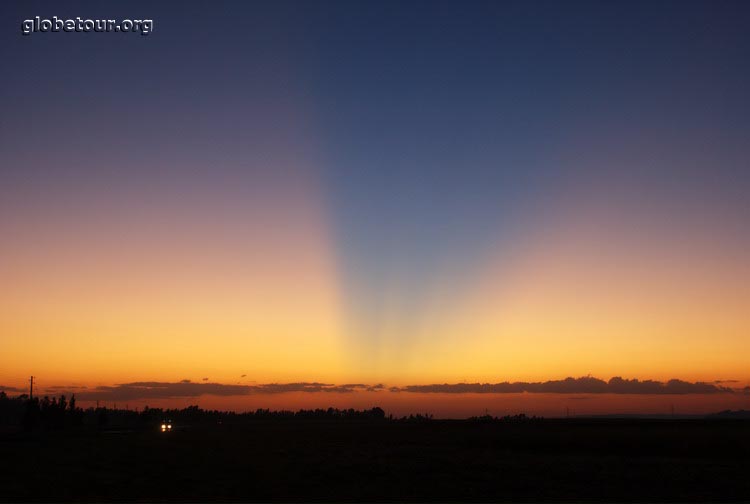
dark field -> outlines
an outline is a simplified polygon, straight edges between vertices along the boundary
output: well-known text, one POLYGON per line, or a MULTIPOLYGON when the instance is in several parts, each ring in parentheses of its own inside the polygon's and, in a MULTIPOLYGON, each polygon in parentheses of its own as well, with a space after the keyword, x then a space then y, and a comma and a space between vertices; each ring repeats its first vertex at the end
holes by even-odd
POLYGON ((429 421, 425 422, 357 421, 262 421, 251 425, 223 425, 182 428, 167 434, 150 431, 1 434, 0 500, 7 501, 429 501, 746 501, 750 499, 750 422, 738 420, 545 420, 518 422, 429 421))

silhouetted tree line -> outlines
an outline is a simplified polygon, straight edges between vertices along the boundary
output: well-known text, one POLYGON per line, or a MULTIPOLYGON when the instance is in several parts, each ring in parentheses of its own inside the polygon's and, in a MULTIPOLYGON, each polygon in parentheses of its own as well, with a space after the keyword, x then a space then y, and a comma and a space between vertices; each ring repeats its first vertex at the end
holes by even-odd
POLYGON ((83 416, 81 408, 76 408, 76 402, 75 395, 71 396, 69 401, 64 394, 58 398, 45 396, 40 399, 36 398, 27 401, 27 405, 24 420, 24 426, 28 431, 40 424, 44 429, 51 430, 60 430, 64 428, 78 426, 82 425, 83 416))
POLYGON ((409 416, 405 416, 395 420, 397 421, 414 423, 419 423, 428 422, 433 419, 433 414, 421 414, 410 414, 409 416))
POLYGON ((76 400, 74 395, 68 400, 65 395, 50 398, 49 396, 30 398, 25 394, 12 398, 7 396, 5 392, 0 391, 0 425, 20 425, 29 431, 38 429, 51 430, 59 430, 83 425, 84 410, 76 406, 76 400))
POLYGON ((26 408, 26 403, 28 399, 28 395, 23 395, 12 398, 8 396, 4 391, 0 391, 0 425, 8 426, 12 425, 16 426, 21 424, 26 408))
POLYGON ((531 416, 522 413, 516 415, 494 416, 488 414, 480 416, 475 416, 468 419, 470 421, 484 423, 507 422, 521 423, 524 422, 531 422, 543 420, 543 417, 531 416))
POLYGON ((331 421, 375 421, 386 420, 385 412, 379 407, 363 410, 330 408, 326 409, 300 410, 296 411, 282 410, 259 409, 249 412, 239 412, 212 410, 205 410, 194 405, 181 409, 173 409, 151 408, 147 406, 138 414, 142 421, 148 424, 158 423, 169 420, 178 425, 217 424, 238 424, 260 421, 326 420, 331 421))
MULTIPOLYGON (((396 418, 391 415, 386 416, 384 410, 378 407, 363 410, 327 408, 294 411, 261 409, 249 412, 239 412, 212 410, 205 410, 195 405, 180 409, 166 409, 145 407, 141 410, 121 409, 102 407, 84 409, 77 407, 74 394, 68 401, 67 396, 35 398, 31 399, 25 394, 14 398, 8 397, 4 392, 0 392, 0 425, 13 426, 21 425, 27 430, 55 430, 85 427, 103 429, 131 429, 136 430, 153 428, 168 420, 178 427, 196 425, 237 425, 255 422, 308 421, 389 421, 415 423, 431 422, 434 417, 430 414, 413 414, 396 418)), ((543 418, 523 414, 500 416, 487 415, 470 417, 469 421, 485 423, 506 422, 529 422, 541 420, 543 418)))
MULTIPOLYGON (((376 421, 393 420, 392 416, 386 417, 384 410, 378 407, 362 410, 333 408, 291 411, 287 410, 272 411, 268 409, 260 409, 250 412, 237 412, 202 409, 195 405, 180 409, 145 408, 141 410, 119 409, 103 407, 82 409, 76 405, 76 400, 74 395, 68 400, 65 395, 29 399, 28 394, 10 398, 4 392, 0 392, 0 425, 11 426, 22 426, 26 431, 73 429, 82 427, 105 429, 138 429, 151 428, 168 420, 177 426, 223 424, 239 424, 262 421, 293 421, 298 420, 315 421, 376 421)), ((426 421, 432 417, 420 415, 411 416, 399 420, 426 421)))

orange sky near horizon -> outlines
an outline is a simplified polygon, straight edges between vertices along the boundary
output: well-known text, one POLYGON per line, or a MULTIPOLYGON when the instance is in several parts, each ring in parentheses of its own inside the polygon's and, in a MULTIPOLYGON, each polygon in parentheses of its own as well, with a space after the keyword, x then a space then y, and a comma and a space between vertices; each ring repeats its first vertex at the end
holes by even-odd
POLYGON ((8 239, 0 264, 4 285, 0 316, 4 356, 0 384, 22 387, 30 374, 42 375, 47 385, 107 385, 137 381, 209 380, 220 383, 316 381, 397 385, 456 382, 540 381, 590 374, 606 380, 612 376, 662 380, 677 378, 689 381, 739 380, 748 384, 750 277, 740 241, 731 232, 710 232, 709 223, 702 228, 667 228, 635 218, 625 209, 594 201, 576 203, 559 211, 481 264, 468 267, 462 283, 441 284, 438 277, 422 310, 408 327, 383 312, 379 346, 358 347, 357 335, 348 335, 334 243, 320 195, 293 176, 267 182, 248 206, 242 195, 243 218, 233 218, 233 199, 225 194, 226 208, 204 213, 201 202, 164 198, 147 202, 142 210, 121 213, 117 207, 93 219, 80 210, 59 209, 56 214, 3 222, 2 232, 8 239))
MULTIPOLYGON (((461 214, 462 227, 481 229, 439 268, 422 277, 409 271, 451 245, 452 238, 432 244, 429 233, 406 236, 386 231, 399 225, 376 213, 389 210, 375 205, 363 220, 342 227, 340 214, 361 209, 353 205, 336 207, 336 189, 324 175, 327 159, 311 104, 293 93, 293 97, 247 99, 274 122, 239 128, 245 135, 224 167, 197 158, 206 152, 221 159, 221 145, 189 150, 180 138, 177 151, 164 154, 160 144, 153 164, 145 167, 131 160, 110 167, 66 165, 42 156, 35 177, 11 176, 0 207, 0 339, 0 385, 23 388, 32 373, 47 385, 96 387, 139 381, 176 382, 185 379, 229 384, 311 382, 404 385, 467 382, 536 381, 584 376, 696 381, 735 380, 741 386, 750 384, 750 267, 744 205, 729 185, 677 148, 628 132, 628 148, 619 147, 611 131, 592 137, 591 128, 571 129, 556 162, 560 175, 525 193, 509 223, 495 215, 487 230, 476 222, 482 215, 461 214), (413 243, 388 243, 361 251, 353 234, 361 229, 387 240, 398 236, 413 243), (373 293, 377 304, 363 305, 351 285, 373 293), (344 264, 353 256, 370 272, 350 271, 344 264), (418 248, 416 259, 401 249, 418 248)), ((438 192, 412 208, 407 204, 398 218, 446 219, 438 192)), ((471 209, 471 198, 465 195, 457 210, 471 209)), ((460 175, 464 166, 442 167, 460 175)))

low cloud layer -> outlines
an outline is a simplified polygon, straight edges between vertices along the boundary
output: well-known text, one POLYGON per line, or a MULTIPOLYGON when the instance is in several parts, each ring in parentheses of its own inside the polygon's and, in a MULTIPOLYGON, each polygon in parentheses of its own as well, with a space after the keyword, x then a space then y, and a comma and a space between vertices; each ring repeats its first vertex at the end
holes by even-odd
MULTIPOLYGON (((386 391, 394 393, 502 394, 521 393, 578 394, 628 394, 645 395, 668 394, 750 394, 750 387, 730 388, 720 383, 736 383, 732 381, 690 382, 674 379, 665 382, 614 377, 608 381, 588 376, 541 382, 468 383, 415 385, 387 388, 382 384, 371 385, 362 383, 334 384, 315 382, 274 383, 253 385, 212 383, 204 381, 196 382, 187 379, 176 382, 137 382, 89 388, 78 386, 49 386, 43 392, 50 395, 75 394, 80 401, 119 401, 149 399, 192 398, 206 395, 221 396, 237 396, 294 393, 335 393, 342 394, 386 391)), ((26 389, 0 385, 0 390, 14 394, 27 393, 26 389)))
POLYGON ((625 379, 618 377, 614 377, 607 381, 592 377, 585 377, 575 378, 569 377, 563 380, 551 380, 543 382, 464 383, 452 384, 411 385, 403 387, 390 387, 390 392, 423 393, 450 393, 454 394, 471 393, 488 393, 492 394, 513 393, 537 393, 588 394, 638 394, 642 395, 665 394, 700 394, 735 393, 734 389, 718 385, 714 383, 698 382, 690 382, 674 379, 664 382, 651 380, 625 379))
POLYGON ((2 391, 6 393, 27 393, 29 389, 24 389, 10 386, 0 385, 0 391, 2 391))
POLYGON ((110 386, 100 386, 85 390, 64 386, 51 387, 47 390, 55 393, 74 392, 79 400, 93 400, 116 401, 146 399, 160 399, 197 397, 205 395, 222 396, 241 396, 253 394, 275 394, 296 392, 311 393, 352 393, 358 391, 377 391, 382 389, 383 385, 350 384, 338 385, 316 382, 275 383, 256 385, 227 384, 200 382, 193 382, 189 380, 182 380, 178 382, 135 382, 110 386))

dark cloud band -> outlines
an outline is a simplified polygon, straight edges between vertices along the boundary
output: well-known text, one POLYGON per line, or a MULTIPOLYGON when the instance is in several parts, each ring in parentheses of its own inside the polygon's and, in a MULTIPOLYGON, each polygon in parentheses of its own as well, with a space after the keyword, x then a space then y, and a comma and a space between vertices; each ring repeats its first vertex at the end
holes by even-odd
MULTIPOLYGON (((77 397, 81 400, 124 400, 196 397, 205 395, 224 396, 241 396, 253 394, 274 394, 298 392, 309 393, 350 393, 358 391, 372 391, 379 390, 383 385, 371 386, 363 384, 352 384, 338 385, 316 382, 278 383, 255 385, 238 385, 202 382, 198 383, 187 380, 182 380, 178 382, 135 382, 110 386, 101 386, 87 390, 75 390, 71 388, 68 392, 75 392, 77 397)), ((66 387, 55 387, 49 389, 58 393, 63 391, 66 387)))
MULTIPOLYGON (((186 398, 208 395, 219 396, 242 396, 255 394, 312 393, 337 393, 376 392, 386 390, 393 393, 499 394, 528 393, 573 394, 633 394, 637 395, 747 393, 750 388, 736 389, 721 385, 717 382, 690 382, 674 379, 665 382, 650 380, 626 379, 614 377, 607 381, 587 376, 539 382, 468 383, 415 385, 387 388, 382 384, 371 385, 360 383, 352 383, 339 385, 319 382, 274 383, 253 385, 211 383, 182 380, 178 382, 166 382, 146 381, 91 388, 66 386, 53 386, 46 388, 45 392, 53 394, 75 394, 79 400, 95 400, 114 401, 148 399, 186 398)), ((13 393, 25 393, 25 389, 0 386, 0 390, 13 393)))
POLYGON ((28 392, 28 390, 15 387, 0 385, 0 391, 2 391, 8 393, 21 393, 28 392))
POLYGON ((625 379, 618 377, 614 377, 607 381, 591 377, 574 378, 570 377, 563 380, 553 380, 542 382, 463 383, 449 384, 411 385, 403 387, 392 387, 388 390, 395 392, 420 393, 450 393, 454 394, 471 393, 487 393, 491 394, 516 393, 607 394, 638 394, 642 395, 665 394, 700 394, 733 393, 734 389, 712 383, 700 382, 690 382, 674 379, 664 382, 651 380, 625 379))

